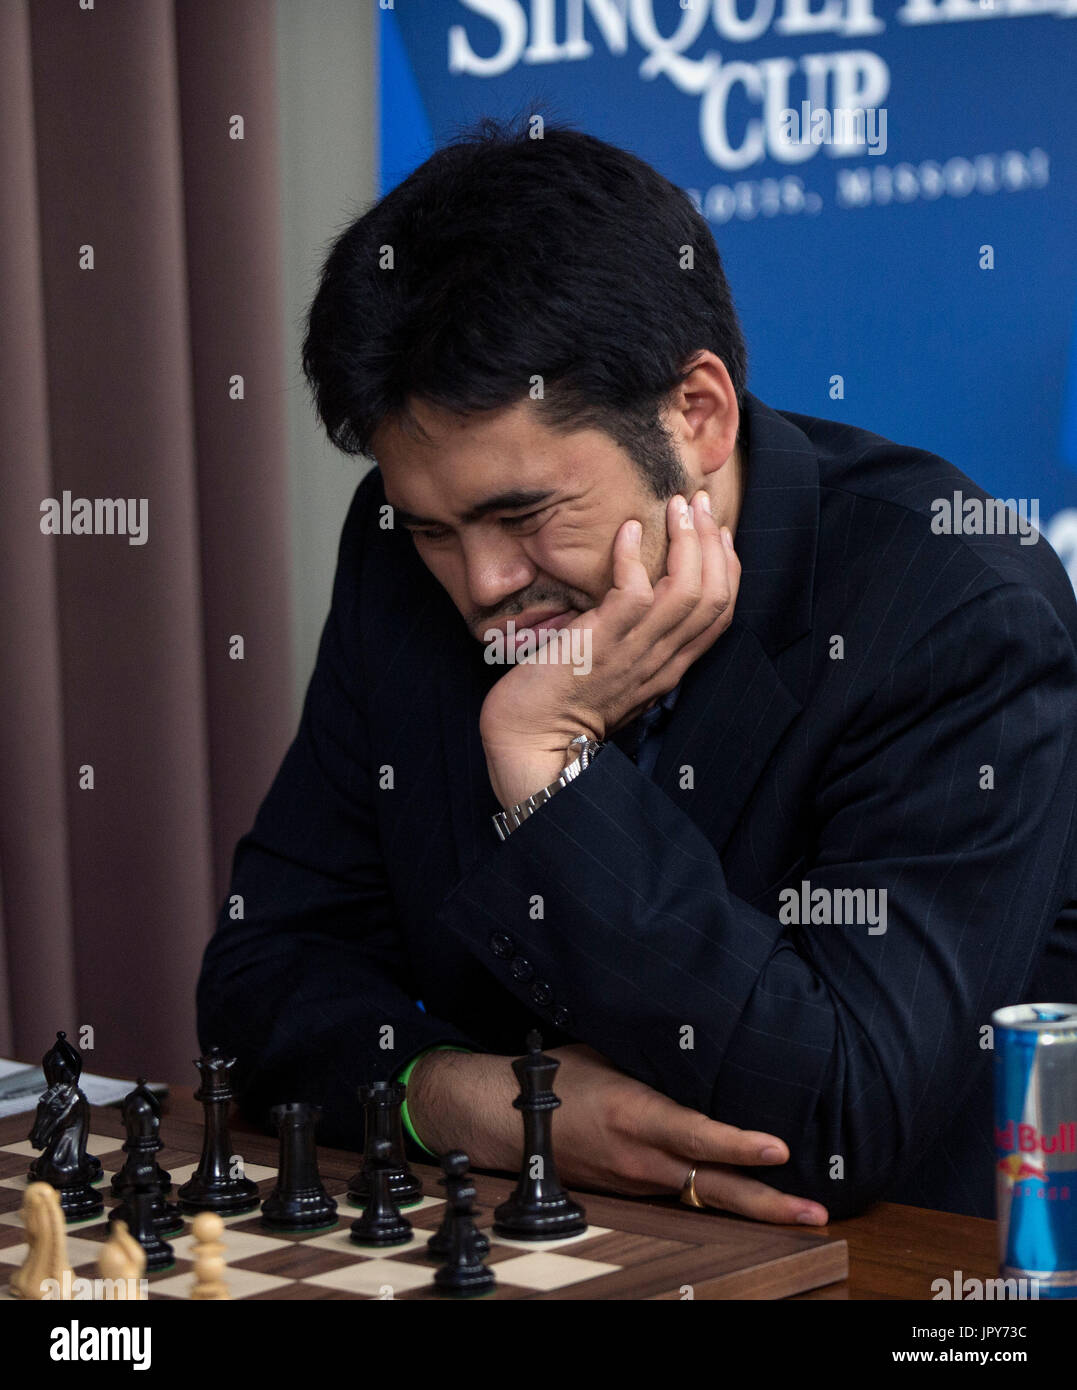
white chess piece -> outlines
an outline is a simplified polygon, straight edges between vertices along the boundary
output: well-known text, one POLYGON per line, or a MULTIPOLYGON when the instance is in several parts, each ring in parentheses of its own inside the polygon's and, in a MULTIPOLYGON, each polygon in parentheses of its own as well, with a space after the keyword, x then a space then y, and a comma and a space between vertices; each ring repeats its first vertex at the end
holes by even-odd
POLYGON ((71 1297, 73 1271, 68 1262, 66 1242, 66 1222, 57 1190, 46 1182, 32 1182, 27 1186, 21 1212, 28 1243, 28 1251, 24 1264, 11 1276, 10 1289, 14 1296, 29 1300, 41 1300, 54 1297, 64 1298, 63 1288, 67 1287, 67 1298, 71 1297), (45 1287, 49 1281, 55 1281, 59 1293, 45 1287))
POLYGON ((104 1298, 122 1300, 130 1298, 138 1300, 148 1297, 142 1290, 142 1281, 145 1274, 146 1256, 143 1247, 130 1236, 126 1223, 120 1219, 112 1222, 110 1236, 101 1251, 97 1262, 98 1278, 108 1282, 109 1287, 104 1290, 104 1298))
POLYGON ((202 1300, 230 1299, 231 1295, 223 1278, 225 1263, 223 1257, 224 1245, 219 1241, 225 1227, 222 1218, 214 1212, 203 1212, 194 1217, 192 1227, 195 1243, 193 1258, 195 1269, 191 1298, 202 1300))

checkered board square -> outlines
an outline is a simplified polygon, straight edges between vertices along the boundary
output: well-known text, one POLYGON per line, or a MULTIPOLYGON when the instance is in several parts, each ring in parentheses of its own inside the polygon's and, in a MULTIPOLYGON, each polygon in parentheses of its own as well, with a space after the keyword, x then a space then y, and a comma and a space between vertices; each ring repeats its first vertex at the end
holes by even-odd
MULTIPOLYGON (((580 1194, 590 1223, 584 1235, 542 1243, 505 1240, 492 1232, 493 1208, 511 1192, 512 1183, 476 1175, 479 1205, 476 1221, 492 1241, 486 1262, 498 1278, 495 1290, 480 1300, 726 1297, 778 1297, 846 1277, 845 1243, 728 1221, 716 1214, 649 1206, 598 1195, 580 1194), (756 1250, 743 1239, 746 1229, 754 1233, 756 1250)), ((360 1212, 347 1201, 348 1179, 358 1166, 358 1156, 320 1148, 319 1163, 326 1189, 339 1203, 335 1227, 298 1235, 266 1229, 257 1211, 224 1219, 226 1280, 232 1299, 271 1300, 441 1299, 432 1279, 438 1266, 425 1247, 445 1214, 437 1170, 417 1167, 426 1191, 421 1202, 403 1210, 414 1229, 409 1243, 384 1249, 363 1248, 350 1240, 350 1225, 360 1212)), ((0 1299, 8 1299, 7 1280, 28 1254, 20 1212, 33 1150, 25 1139, 31 1117, 21 1116, 0 1121, 0 1299)), ((124 1163, 122 1128, 117 1111, 95 1108, 88 1150, 102 1160, 104 1215, 67 1226, 67 1256, 77 1278, 93 1278, 112 1206, 111 1177, 124 1163)), ((149 1275, 149 1297, 155 1300, 187 1300, 193 1284, 193 1241, 188 1220, 182 1233, 167 1238, 176 1255, 173 1267, 149 1275)), ((167 1114, 160 1127, 164 1146, 158 1157, 177 1185, 187 1180, 198 1162, 198 1131, 188 1120, 171 1125, 167 1114)), ((275 1144, 264 1136, 233 1133, 233 1150, 243 1157, 245 1175, 256 1182, 263 1201, 276 1182, 275 1144)))

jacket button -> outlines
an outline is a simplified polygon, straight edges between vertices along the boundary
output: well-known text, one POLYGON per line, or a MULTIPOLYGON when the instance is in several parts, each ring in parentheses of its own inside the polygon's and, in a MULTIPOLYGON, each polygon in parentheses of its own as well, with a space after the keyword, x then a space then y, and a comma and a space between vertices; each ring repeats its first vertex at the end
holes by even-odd
POLYGON ((515 950, 512 938, 502 932, 493 932, 490 937, 489 942, 490 948, 497 958, 508 959, 514 955, 515 950))
POLYGON ((533 967, 530 961, 521 956, 517 956, 513 961, 511 967, 511 973, 516 980, 523 981, 530 979, 533 974, 533 967))
POLYGON ((541 1006, 548 1005, 553 997, 552 987, 547 983, 543 981, 537 981, 531 986, 530 995, 533 1002, 541 1006))
POLYGON ((553 1010, 551 1015, 553 1023, 560 1028, 568 1028, 571 1023, 571 1016, 569 1010, 562 1006, 556 1006, 553 1010))

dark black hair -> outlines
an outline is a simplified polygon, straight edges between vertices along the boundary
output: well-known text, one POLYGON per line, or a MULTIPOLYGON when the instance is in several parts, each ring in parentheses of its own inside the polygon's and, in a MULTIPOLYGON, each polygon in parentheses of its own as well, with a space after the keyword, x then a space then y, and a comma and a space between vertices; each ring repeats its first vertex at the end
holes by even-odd
POLYGON ((409 396, 462 415, 511 405, 530 396, 533 376, 543 378, 535 413, 547 428, 565 432, 594 426, 604 431, 635 460, 660 498, 685 487, 682 465, 658 416, 700 349, 710 349, 727 365, 743 419, 747 351, 711 229, 685 193, 639 158, 559 121, 532 139, 533 115, 504 122, 488 117, 439 150, 337 237, 326 258, 307 320, 302 359, 317 411, 333 443, 347 454, 369 453, 372 434, 387 416, 414 436, 423 434, 408 407, 409 396), (393 268, 382 268, 387 247, 392 248, 393 268), (682 269, 688 247, 694 266, 682 269))

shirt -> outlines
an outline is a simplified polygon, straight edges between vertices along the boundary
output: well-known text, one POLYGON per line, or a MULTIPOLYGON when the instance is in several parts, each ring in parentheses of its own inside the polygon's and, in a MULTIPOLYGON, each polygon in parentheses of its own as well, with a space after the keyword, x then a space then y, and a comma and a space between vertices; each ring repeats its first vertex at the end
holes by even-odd
POLYGON ((680 690, 679 684, 670 691, 651 709, 644 711, 637 719, 613 736, 612 740, 646 775, 651 776, 657 763, 663 735, 680 690))

